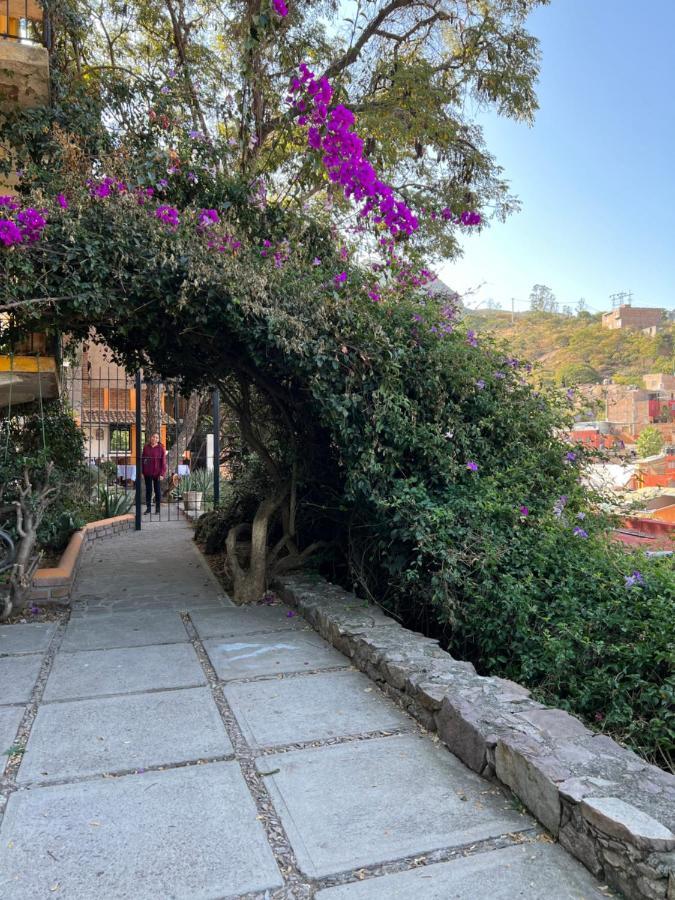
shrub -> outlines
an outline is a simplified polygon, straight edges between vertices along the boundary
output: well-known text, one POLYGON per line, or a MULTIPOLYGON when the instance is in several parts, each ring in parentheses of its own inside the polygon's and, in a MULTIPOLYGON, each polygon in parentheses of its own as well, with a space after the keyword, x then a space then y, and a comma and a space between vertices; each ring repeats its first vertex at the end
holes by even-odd
POLYGON ((656 428, 652 426, 647 426, 642 431, 638 437, 636 444, 638 453, 642 458, 658 454, 662 449, 664 445, 664 440, 660 431, 656 428))

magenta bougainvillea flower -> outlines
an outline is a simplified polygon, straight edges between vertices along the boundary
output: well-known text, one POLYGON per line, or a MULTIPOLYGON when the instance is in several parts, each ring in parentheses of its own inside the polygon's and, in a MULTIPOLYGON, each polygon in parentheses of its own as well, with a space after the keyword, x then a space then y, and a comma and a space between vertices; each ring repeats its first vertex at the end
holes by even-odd
POLYGON ((174 229, 178 227, 180 221, 178 212, 175 208, 165 205, 161 205, 155 211, 155 217, 167 225, 174 229))
POLYGON ((334 276, 334 283, 338 286, 345 282, 347 278, 347 273, 344 271, 334 276))
POLYGON ((16 223, 11 220, 0 220, 0 242, 6 247, 10 247, 21 243, 23 239, 21 232, 16 223))
POLYGON ((16 214, 16 221, 21 233, 23 240, 32 243, 38 240, 42 232, 46 225, 45 211, 39 211, 33 208, 28 208, 16 214))
POLYGON ((284 0, 272 0, 272 5, 276 13, 282 18, 288 16, 288 8, 284 0))
POLYGON ((8 195, 0 196, 0 208, 4 208, 9 210, 14 211, 20 208, 20 202, 14 197, 8 195))
POLYGON ((216 209, 201 209, 198 215, 198 225, 203 229, 219 223, 220 217, 216 209))
POLYGON ((528 517, 530 512, 529 509, 526 505, 521 505, 519 508, 520 515, 523 517, 528 517))

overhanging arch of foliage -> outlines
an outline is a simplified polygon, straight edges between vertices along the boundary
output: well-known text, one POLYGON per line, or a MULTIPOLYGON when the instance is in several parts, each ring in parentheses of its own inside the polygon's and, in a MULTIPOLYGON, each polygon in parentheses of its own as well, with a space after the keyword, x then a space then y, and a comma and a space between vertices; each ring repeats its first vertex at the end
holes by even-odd
MULTIPOLYGON (((183 210, 175 228, 131 191, 100 199, 72 184, 68 210, 53 205, 41 239, 0 253, 4 303, 19 328, 56 327, 85 339, 92 328, 130 368, 147 365, 161 375, 181 377, 186 389, 216 384, 239 417, 243 437, 265 466, 267 491, 250 526, 250 565, 239 573, 238 599, 258 598, 271 572, 299 564, 318 539, 329 544, 332 556, 348 559, 351 583, 419 626, 445 630, 457 652, 478 660, 483 667, 538 686, 587 716, 602 715, 639 745, 668 754, 672 748, 667 627, 673 590, 669 560, 638 563, 647 575, 633 578, 634 560, 606 546, 603 522, 592 513, 581 485, 578 454, 556 436, 568 416, 564 395, 540 395, 526 380, 523 365, 498 346, 456 324, 453 304, 427 296, 396 262, 388 268, 380 302, 373 302, 373 268, 355 263, 347 268, 329 230, 311 219, 268 207, 254 222, 249 205, 240 218, 235 203, 215 231, 200 228, 200 210, 183 210)), ((244 530, 240 521, 229 539, 232 558, 244 530)))

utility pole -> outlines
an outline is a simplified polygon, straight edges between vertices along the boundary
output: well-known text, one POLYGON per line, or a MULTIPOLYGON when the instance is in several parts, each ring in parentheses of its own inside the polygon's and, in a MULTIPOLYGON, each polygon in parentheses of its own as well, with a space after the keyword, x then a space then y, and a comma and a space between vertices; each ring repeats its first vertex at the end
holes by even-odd
POLYGON ((513 326, 515 323, 515 298, 512 297, 511 299, 512 313, 512 317, 511 322, 513 326))

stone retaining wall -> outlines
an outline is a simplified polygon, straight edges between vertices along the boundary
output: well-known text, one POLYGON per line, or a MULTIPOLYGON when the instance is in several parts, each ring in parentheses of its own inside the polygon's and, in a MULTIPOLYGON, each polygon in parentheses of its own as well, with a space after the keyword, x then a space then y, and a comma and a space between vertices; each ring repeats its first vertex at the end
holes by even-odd
POLYGON ((75 580, 84 549, 94 541, 133 529, 135 525, 135 517, 130 514, 120 516, 89 523, 71 536, 69 543, 61 558, 57 567, 38 569, 34 576, 32 588, 29 597, 30 601, 42 603, 53 601, 64 602, 70 598, 73 584, 75 580))
POLYGON ((479 676, 471 663, 455 660, 434 640, 409 631, 381 611, 336 586, 306 577, 286 577, 277 587, 286 602, 296 607, 321 635, 353 660, 354 664, 382 686, 428 729, 436 731, 449 750, 476 772, 507 785, 542 824, 595 875, 632 900, 675 900, 675 778, 603 735, 593 733, 571 714, 535 702, 526 688, 505 679, 479 676))

